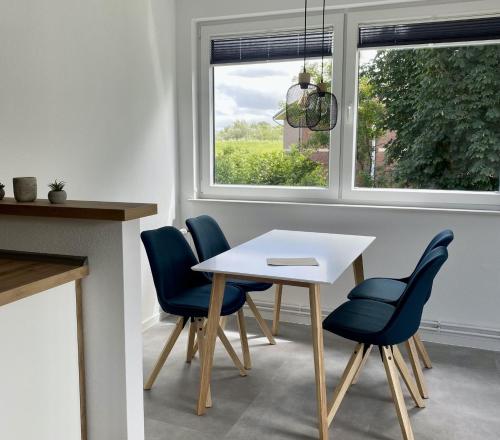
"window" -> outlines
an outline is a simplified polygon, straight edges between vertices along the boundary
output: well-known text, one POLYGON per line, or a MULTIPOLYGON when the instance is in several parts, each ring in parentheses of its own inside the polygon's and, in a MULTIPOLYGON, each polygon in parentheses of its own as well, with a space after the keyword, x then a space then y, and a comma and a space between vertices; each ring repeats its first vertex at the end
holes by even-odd
MULTIPOLYGON (((500 203, 500 11, 493 0, 483 0, 482 8, 497 15, 479 16, 480 7, 471 3, 458 4, 452 16, 446 4, 439 5, 352 11, 344 13, 327 12, 328 46, 331 51, 325 62, 326 76, 338 101, 339 115, 337 126, 331 132, 313 132, 287 127, 283 106, 287 91, 302 67, 302 17, 294 14, 257 19, 203 23, 200 27, 199 105, 197 109, 200 184, 197 190, 200 197, 255 200, 412 205, 497 209, 500 203)), ((313 13, 309 21, 308 68, 317 74, 321 55, 320 35, 321 15, 313 13)))
POLYGON ((357 187, 494 192, 499 190, 500 151, 500 42, 480 39, 500 34, 500 19, 488 19, 449 21, 400 25, 361 27, 359 37, 359 51, 355 181, 357 187))
MULTIPOLYGON (((318 132, 303 128, 293 128, 287 124, 284 106, 288 88, 297 82, 298 74, 303 70, 303 20, 298 17, 240 23, 236 25, 231 23, 203 27, 201 34, 201 46, 210 49, 206 55, 202 50, 201 101, 200 113, 201 125, 201 180, 200 191, 203 195, 230 198, 253 198, 307 200, 329 199, 336 196, 339 186, 340 129, 335 132, 318 132)), ((323 78, 340 100, 342 68, 343 17, 338 14, 327 14, 325 39, 321 31, 321 15, 316 13, 308 21, 307 46, 307 70, 312 74, 314 82, 319 82, 321 75, 321 54, 324 53, 323 78)))
MULTIPOLYGON (((286 122, 285 99, 288 88, 298 82, 298 74, 303 68, 303 32, 288 32, 276 34, 242 36, 235 38, 216 38, 211 41, 211 60, 213 72, 214 158, 214 183, 229 185, 257 185, 315 187, 328 187, 330 132, 317 132, 304 128, 293 128, 286 122)), ((332 32, 327 32, 324 39, 321 31, 308 31, 306 45, 308 57, 307 68, 317 84, 321 79, 321 59, 316 57, 324 50, 325 54, 324 69, 324 81, 331 83, 332 32)))
MULTIPOLYGON (((304 128, 292 128, 286 121, 284 105, 284 98, 289 87, 297 81, 297 73, 302 70, 302 60, 281 62, 277 61, 266 63, 247 63, 240 65, 218 65, 213 67, 214 87, 214 122, 215 128, 214 151, 215 162, 214 183, 221 184, 320 187, 328 187, 330 132, 317 132, 304 128)), ((320 63, 315 60, 307 64, 310 70, 319 76, 320 63)))

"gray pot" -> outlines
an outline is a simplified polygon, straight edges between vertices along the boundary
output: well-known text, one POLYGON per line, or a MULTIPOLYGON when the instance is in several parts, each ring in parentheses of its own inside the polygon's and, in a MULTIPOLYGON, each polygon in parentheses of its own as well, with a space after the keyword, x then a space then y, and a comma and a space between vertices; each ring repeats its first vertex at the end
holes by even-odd
POLYGON ((67 194, 65 190, 57 191, 52 190, 48 193, 48 197, 49 201, 53 204, 64 204, 67 198, 67 194))
POLYGON ((13 182, 14 196, 17 202, 32 202, 36 200, 37 196, 37 182, 35 177, 13 177, 13 182))
POLYGON ((5 191, 4 188, 0 188, 0 200, 4 200, 3 199, 5 195, 5 191))

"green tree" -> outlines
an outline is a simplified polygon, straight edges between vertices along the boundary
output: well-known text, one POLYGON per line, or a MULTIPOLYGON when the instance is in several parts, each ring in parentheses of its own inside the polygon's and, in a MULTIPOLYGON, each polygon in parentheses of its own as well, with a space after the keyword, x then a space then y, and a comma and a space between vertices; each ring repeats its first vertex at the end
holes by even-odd
POLYGON ((383 135, 385 131, 384 125, 385 119, 385 107, 375 95, 373 86, 366 74, 362 73, 360 76, 358 88, 358 117, 357 121, 356 154, 356 167, 357 175, 363 179, 359 179, 358 184, 365 186, 371 186, 375 184, 370 177, 372 141, 383 135))
POLYGON ((470 190, 498 190, 500 163, 500 45, 480 45, 476 46, 423 49, 393 50, 379 51, 367 73, 373 92, 385 107, 385 115, 381 128, 395 131, 398 136, 387 145, 386 158, 393 166, 394 179, 400 187, 470 190))
POLYGON ((282 137, 282 128, 277 125, 272 125, 266 122, 261 122, 249 123, 243 120, 237 120, 229 126, 224 128, 217 133, 217 140, 280 140, 282 137))
MULTIPOLYGON (((306 69, 311 75, 311 79, 314 84, 320 84, 322 76, 321 68, 321 62, 307 62, 306 65, 306 69)), ((333 65, 331 60, 325 60, 323 66, 323 82, 327 82, 328 86, 327 90, 330 91, 332 79, 332 71, 333 65)))

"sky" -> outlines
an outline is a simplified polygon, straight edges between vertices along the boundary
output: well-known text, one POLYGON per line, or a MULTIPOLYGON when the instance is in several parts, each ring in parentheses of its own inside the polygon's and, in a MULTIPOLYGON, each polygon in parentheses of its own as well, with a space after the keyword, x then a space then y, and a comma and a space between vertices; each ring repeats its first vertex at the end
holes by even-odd
MULTIPOLYGON (((251 123, 263 121, 272 124, 276 124, 272 118, 280 108, 279 103, 285 101, 288 88, 293 84, 293 80, 302 70, 302 60, 261 63, 250 63, 238 65, 215 65, 214 70, 214 92, 215 130, 218 131, 230 125, 237 120, 244 120, 251 123)), ((363 64, 371 61, 376 54, 376 50, 365 50, 360 52, 360 63, 363 64)))
POLYGON ((263 121, 275 124, 272 118, 279 109, 279 103, 285 100, 287 90, 293 83, 293 79, 302 69, 302 61, 298 60, 293 61, 232 65, 220 65, 214 67, 214 92, 215 126, 216 131, 230 125, 236 120, 245 120, 249 122, 258 122, 263 121))

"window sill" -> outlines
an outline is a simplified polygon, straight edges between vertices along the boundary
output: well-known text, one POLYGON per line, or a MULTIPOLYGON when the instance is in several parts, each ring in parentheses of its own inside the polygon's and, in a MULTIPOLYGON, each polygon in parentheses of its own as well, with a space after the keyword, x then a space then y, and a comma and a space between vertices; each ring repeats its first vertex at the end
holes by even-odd
POLYGON ((374 209, 394 211, 406 211, 448 213, 469 214, 500 215, 500 207, 494 207, 490 206, 482 208, 476 206, 472 207, 448 207, 426 206, 397 205, 385 204, 344 203, 346 202, 332 203, 304 202, 289 201, 257 200, 225 199, 209 198, 199 198, 194 197, 186 199, 190 202, 203 203, 220 203, 258 205, 267 205, 278 206, 276 205, 293 206, 316 207, 343 208, 374 209))

